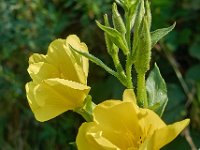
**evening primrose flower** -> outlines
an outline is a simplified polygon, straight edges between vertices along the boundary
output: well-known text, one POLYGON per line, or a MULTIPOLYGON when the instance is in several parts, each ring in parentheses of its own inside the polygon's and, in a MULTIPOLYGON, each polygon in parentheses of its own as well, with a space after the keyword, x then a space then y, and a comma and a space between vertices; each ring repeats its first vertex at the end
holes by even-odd
POLYGON ((165 145, 172 141, 189 123, 189 119, 184 120, 170 125, 166 125, 157 114, 152 111, 148 109, 139 108, 136 104, 134 94, 131 94, 131 90, 125 90, 123 97, 123 101, 115 100, 108 100, 103 102, 96 106, 94 110, 94 121, 87 123, 83 123, 79 129, 76 141, 79 150, 141 150, 158 150, 165 145))
POLYGON ((58 39, 53 41, 48 48, 48 51, 46 55, 38 54, 33 54, 29 59, 29 64, 28 71, 32 79, 33 80, 25 85, 28 102, 35 116, 38 121, 46 121, 68 110, 72 110, 82 105, 84 100, 88 94, 90 87, 87 86, 87 80, 89 64, 88 59, 70 50, 69 44, 75 48, 83 51, 88 53, 88 49, 85 43, 80 42, 79 38, 75 35, 71 35, 64 39, 58 39))

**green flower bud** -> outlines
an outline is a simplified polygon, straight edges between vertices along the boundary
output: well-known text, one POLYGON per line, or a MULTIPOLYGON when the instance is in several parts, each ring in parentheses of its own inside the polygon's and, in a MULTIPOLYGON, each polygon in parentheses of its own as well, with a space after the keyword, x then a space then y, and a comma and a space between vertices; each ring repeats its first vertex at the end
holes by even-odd
POLYGON ((148 0, 145 0, 145 9, 147 18, 148 26, 149 24, 149 29, 151 29, 152 16, 151 13, 150 4, 148 0))
POLYGON ((112 18, 114 26, 114 28, 118 31, 123 35, 125 35, 126 31, 126 27, 125 26, 122 18, 118 11, 116 3, 113 3, 112 12, 112 18))
MULTIPOLYGON (((109 35, 105 32, 104 32, 106 47, 109 54, 110 55, 112 55, 112 51, 113 43, 109 37, 109 35)), ((104 20, 105 26, 110 27, 110 26, 107 14, 104 15, 104 20)))
POLYGON ((135 53, 137 48, 138 48, 138 44, 140 39, 139 38, 140 35, 139 30, 141 27, 142 26, 141 23, 143 19, 145 13, 144 2, 143 0, 142 0, 138 2, 135 13, 135 17, 134 28, 134 34, 132 48, 132 54, 133 58, 135 57, 135 53))
POLYGON ((135 58, 134 63, 136 71, 138 74, 142 74, 146 73, 149 69, 151 56, 151 36, 147 20, 147 16, 146 16, 143 18, 141 30, 139 32, 138 46, 135 53, 135 58))

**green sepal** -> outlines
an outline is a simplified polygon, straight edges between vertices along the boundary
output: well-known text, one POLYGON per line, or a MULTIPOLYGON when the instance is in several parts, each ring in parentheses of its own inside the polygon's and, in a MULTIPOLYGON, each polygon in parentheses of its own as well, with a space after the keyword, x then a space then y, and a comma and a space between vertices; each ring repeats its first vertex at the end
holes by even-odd
POLYGON ((134 30, 134 34, 138 34, 139 30, 138 32, 140 26, 141 26, 142 21, 145 13, 144 2, 144 0, 140 0, 137 5, 135 12, 135 17, 134 30))
POLYGON ((114 28, 122 34, 122 36, 125 36, 126 31, 126 27, 125 26, 122 18, 118 11, 116 3, 113 3, 112 10, 112 17, 114 28))
POLYGON ((145 0, 145 8, 146 12, 147 20, 149 27, 149 29, 151 29, 152 17, 151 13, 150 4, 148 0, 145 0))
POLYGON ((114 29, 110 27, 105 26, 101 24, 97 21, 96 22, 99 27, 100 28, 109 35, 113 43, 117 46, 123 51, 124 55, 127 55, 129 52, 129 48, 128 50, 127 44, 124 38, 122 37, 120 32, 115 29, 114 29))
POLYGON ((115 77, 119 77, 118 76, 117 72, 116 72, 109 67, 98 58, 87 52, 84 52, 80 50, 78 50, 74 48, 70 45, 69 44, 70 49, 87 58, 91 61, 97 65, 101 67, 109 73, 115 76, 115 77))
POLYGON ((142 25, 141 30, 138 37, 138 46, 135 52, 135 54, 133 62, 135 66, 136 72, 139 74, 143 74, 147 72, 149 70, 151 57, 151 40, 149 28, 146 17, 145 16, 142 22, 142 25))
POLYGON ((160 73, 158 66, 157 67, 156 62, 152 71, 151 69, 151 71, 146 81, 146 86, 148 101, 148 108, 151 109, 156 112, 159 116, 163 116, 162 115, 164 111, 168 101, 167 90, 166 84, 160 73))
POLYGON ((85 99, 83 103, 82 107, 77 108, 73 110, 75 112, 79 114, 88 122, 94 121, 93 120, 93 111, 96 106, 97 105, 92 102, 92 98, 89 94, 85 99))
POLYGON ((131 30, 134 25, 136 17, 136 13, 137 5, 139 1, 140 0, 136 0, 131 4, 131 8, 130 6, 128 13, 127 11, 128 15, 126 16, 129 16, 131 24, 129 25, 131 25, 130 28, 131 28, 131 30))
POLYGON ((126 9, 126 7, 124 3, 124 0, 115 0, 117 4, 119 4, 125 11, 126 9))
MULTIPOLYGON (((106 47, 109 54, 110 55, 112 55, 113 51, 113 43, 110 38, 109 35, 105 32, 104 32, 106 47)), ((110 27, 110 26, 107 14, 104 15, 104 20, 105 26, 110 27)))
POLYGON ((145 12, 144 6, 144 2, 145 1, 141 0, 137 3, 137 5, 134 16, 134 30, 132 48, 132 53, 133 59, 135 59, 134 57, 137 47, 138 49, 139 42, 140 38, 139 40, 140 33, 139 35, 139 29, 140 29, 142 25, 141 25, 145 12))
POLYGON ((158 41, 165 36, 174 29, 174 28, 176 24, 175 22, 174 24, 167 28, 158 29, 152 32, 151 33, 151 47, 153 48, 158 41))

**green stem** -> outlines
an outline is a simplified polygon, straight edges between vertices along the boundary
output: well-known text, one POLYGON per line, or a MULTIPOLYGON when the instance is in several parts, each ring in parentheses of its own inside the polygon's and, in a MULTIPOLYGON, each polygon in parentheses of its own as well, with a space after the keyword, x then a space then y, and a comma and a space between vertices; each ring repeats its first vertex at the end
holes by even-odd
POLYGON ((119 57, 117 53, 114 53, 111 55, 116 69, 118 73, 118 77, 121 82, 124 82, 121 84, 125 84, 126 86, 125 80, 126 82, 126 76, 123 68, 120 62, 119 57))
POLYGON ((146 87, 145 80, 145 73, 139 73, 137 76, 137 97, 139 105, 145 108, 147 108, 148 104, 147 99, 146 87))
POLYGON ((79 114, 88 122, 92 122, 93 121, 93 117, 91 113, 86 111, 87 110, 82 109, 78 109, 74 111, 79 114))
POLYGON ((83 104, 84 105, 80 107, 73 110, 75 112, 79 114, 88 122, 94 121, 93 120, 93 111, 96 106, 96 104, 92 102, 92 98, 89 94, 85 99, 83 104))
POLYGON ((133 88, 132 77, 132 65, 131 56, 129 53, 127 56, 126 65, 126 69, 127 83, 127 88, 129 89, 133 89, 134 87, 133 88))
POLYGON ((131 21, 129 15, 128 17, 128 13, 125 14, 126 22, 126 35, 125 35, 129 50, 131 50, 131 38, 130 40, 131 34, 131 21))

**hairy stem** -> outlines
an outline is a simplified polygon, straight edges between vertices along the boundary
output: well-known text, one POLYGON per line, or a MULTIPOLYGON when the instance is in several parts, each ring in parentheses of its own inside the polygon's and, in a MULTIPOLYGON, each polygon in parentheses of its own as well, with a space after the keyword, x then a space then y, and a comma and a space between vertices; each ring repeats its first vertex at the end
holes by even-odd
POLYGON ((139 105, 140 105, 145 108, 147 108, 148 104, 147 99, 146 87, 145 80, 145 72, 144 74, 140 73, 137 75, 137 97, 139 105))

